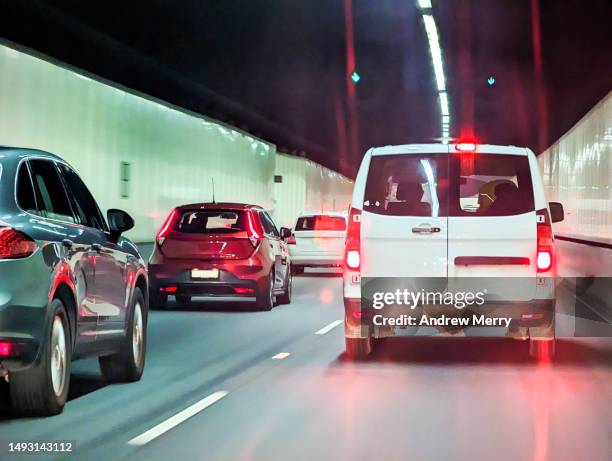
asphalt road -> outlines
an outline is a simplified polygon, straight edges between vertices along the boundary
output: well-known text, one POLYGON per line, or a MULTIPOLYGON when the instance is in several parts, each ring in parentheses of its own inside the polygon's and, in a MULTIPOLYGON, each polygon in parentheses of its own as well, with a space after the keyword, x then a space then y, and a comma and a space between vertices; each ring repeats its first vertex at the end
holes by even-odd
MULTIPOLYGON (((294 303, 266 312, 253 312, 247 304, 228 306, 197 302, 170 310, 150 313, 147 364, 142 382, 122 385, 105 385, 92 358, 74 363, 70 399, 63 414, 50 418, 17 418, 4 407, 5 414, 0 419, 0 440, 75 440, 77 450, 73 456, 56 456, 61 459, 200 460, 441 460, 445 459, 546 460, 609 460, 612 453, 612 339, 559 339, 555 363, 532 363, 526 356, 526 343, 500 338, 393 338, 379 345, 370 359, 359 363, 345 360, 342 325, 332 326, 342 318, 341 278, 310 274, 294 278, 294 303)), ((6 405, 7 391, 3 385, 0 396, 6 405)))

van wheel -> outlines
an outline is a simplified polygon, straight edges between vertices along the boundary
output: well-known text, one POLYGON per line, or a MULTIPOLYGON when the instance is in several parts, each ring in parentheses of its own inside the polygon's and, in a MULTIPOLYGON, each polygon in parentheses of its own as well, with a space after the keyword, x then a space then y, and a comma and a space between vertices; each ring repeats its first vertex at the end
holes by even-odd
POLYGON ((260 310, 264 310, 268 311, 272 310, 275 301, 275 297, 273 293, 274 276, 274 272, 272 270, 266 278, 266 287, 262 290, 258 289, 256 296, 256 308, 260 310))
POLYGON ((529 354, 531 358, 540 361, 549 361, 553 359, 555 354, 555 348, 556 339, 539 339, 531 338, 529 341, 529 354))
POLYGON ((156 292, 150 289, 149 296, 149 300, 151 309, 163 310, 167 308, 168 295, 156 292))
POLYGON ((368 338, 345 338, 345 348, 346 354, 349 359, 356 360, 363 359, 367 357, 372 351, 372 340, 369 336, 368 338))
POLYGON ((183 295, 177 295, 176 298, 177 303, 180 304, 185 305, 190 303, 191 301, 191 296, 183 295))
POLYGON ((278 296, 278 303, 281 304, 290 304, 291 302, 292 290, 292 276, 291 271, 287 271, 285 290, 282 295, 278 296))
POLYGON ((132 303, 128 313, 127 332, 121 343, 120 351, 112 355, 104 356, 99 357, 99 364, 104 378, 109 382, 131 382, 140 380, 144 368, 146 351, 147 327, 147 307, 143 295, 139 288, 135 288, 132 299, 132 303))
POLYGON ((66 308, 60 299, 54 299, 51 304, 51 321, 43 341, 38 362, 28 369, 10 374, 10 390, 11 400, 14 408, 19 414, 44 416, 55 415, 61 413, 67 400, 70 378, 72 343, 66 308))

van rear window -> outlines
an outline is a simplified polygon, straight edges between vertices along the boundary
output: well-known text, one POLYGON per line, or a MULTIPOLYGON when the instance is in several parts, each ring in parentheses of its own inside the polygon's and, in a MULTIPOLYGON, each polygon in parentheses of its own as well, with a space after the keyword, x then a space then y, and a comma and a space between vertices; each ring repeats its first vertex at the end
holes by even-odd
POLYGON ((346 230, 346 220, 342 217, 336 216, 317 215, 317 216, 301 217, 297 220, 295 231, 342 231, 346 230))
POLYGON ((456 155, 440 154, 374 156, 371 160, 364 198, 363 209, 372 213, 395 216, 421 216, 426 217, 449 216, 505 216, 521 214, 534 210, 533 188, 528 158, 522 155, 479 154, 456 155))
POLYGON ((179 232, 189 233, 216 234, 241 232, 246 230, 245 216, 245 212, 241 210, 188 210, 183 213, 176 227, 179 232))

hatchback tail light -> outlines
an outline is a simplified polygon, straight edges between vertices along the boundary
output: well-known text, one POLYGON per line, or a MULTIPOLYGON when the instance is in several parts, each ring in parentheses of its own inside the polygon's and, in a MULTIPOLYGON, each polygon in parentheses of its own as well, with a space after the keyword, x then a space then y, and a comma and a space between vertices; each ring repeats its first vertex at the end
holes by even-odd
POLYGON ((156 240, 159 246, 161 247, 166 238, 170 235, 178 219, 179 214, 176 208, 171 213, 166 219, 163 224, 156 236, 156 240))
POLYGON ((2 341, 1 343, 0 341, 0 357, 6 358, 12 355, 13 349, 12 345, 13 346, 11 342, 2 341))
POLYGON ((260 222, 258 217, 253 210, 248 210, 246 214, 247 216, 247 233, 250 240, 254 248, 256 247, 263 238, 263 229, 260 222))
POLYGON ((361 223, 361 210, 352 207, 350 210, 346 237, 345 256, 345 263, 348 268, 354 270, 359 270, 360 266, 360 245, 361 223))
POLYGON ((23 233, 9 227, 0 227, 0 259, 15 259, 28 257, 36 251, 37 247, 36 243, 29 237, 23 233))
POLYGON ((538 272, 547 272, 552 268, 553 262, 553 253, 554 241, 550 216, 547 209, 537 210, 537 247, 536 266, 538 272))

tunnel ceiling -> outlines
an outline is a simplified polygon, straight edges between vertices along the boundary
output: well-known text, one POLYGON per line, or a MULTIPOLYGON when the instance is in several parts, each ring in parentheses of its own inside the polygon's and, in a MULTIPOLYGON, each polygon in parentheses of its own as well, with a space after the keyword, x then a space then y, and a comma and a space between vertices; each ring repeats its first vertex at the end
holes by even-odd
MULTIPOLYGON (((416 0, 353 1, 353 25, 356 66, 360 79, 355 88, 357 143, 347 146, 340 133, 346 132, 348 106, 344 9, 342 1, 285 0, 236 2, 199 0, 130 2, 111 0, 96 4, 74 0, 3 2, 0 28, 3 37, 131 88, 246 129, 293 153, 303 151, 311 158, 353 176, 362 154, 368 146, 434 140, 440 136, 438 101, 425 30, 416 0)), ((431 1, 439 33, 451 111, 451 137, 472 132, 481 140, 493 143, 525 145, 540 152, 566 131, 612 88, 612 62, 609 58, 612 42, 612 2, 605 0, 571 0, 451 0, 431 1), (539 37, 535 20, 538 9, 541 17, 539 37), (496 80, 492 86, 486 80, 491 76, 496 80)))

